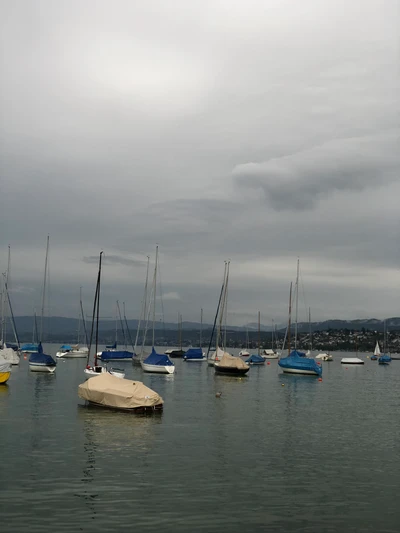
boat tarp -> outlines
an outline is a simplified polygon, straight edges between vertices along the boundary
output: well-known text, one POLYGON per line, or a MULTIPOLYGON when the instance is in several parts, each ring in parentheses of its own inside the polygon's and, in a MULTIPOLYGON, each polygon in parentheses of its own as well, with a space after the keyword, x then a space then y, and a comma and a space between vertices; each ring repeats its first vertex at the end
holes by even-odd
POLYGON ((83 399, 92 402, 105 406, 123 409, 133 409, 141 407, 152 407, 164 403, 162 397, 157 393, 139 381, 134 381, 122 378, 118 378, 106 372, 89 379, 78 387, 78 396, 83 399))
POLYGON ((68 344, 65 344, 60 347, 60 350, 65 351, 70 351, 72 350, 72 346, 68 344))
POLYGON ((288 356, 279 360, 278 365, 282 368, 294 369, 303 370, 314 371, 318 375, 322 375, 322 366, 316 363, 314 359, 310 359, 303 356, 301 352, 293 350, 288 356))
POLYGON ((21 348, 22 351, 27 350, 37 350, 38 348, 38 344, 32 343, 26 343, 22 345, 21 348))
POLYGON ((265 359, 261 356, 257 354, 253 354, 255 355, 251 355, 246 361, 247 364, 252 364, 250 363, 256 364, 260 364, 265 362, 265 359))
POLYGON ((238 357, 233 356, 230 354, 226 352, 224 352, 222 357, 219 360, 219 368, 224 367, 235 368, 240 369, 249 368, 247 364, 241 359, 238 357))
POLYGON ((154 365, 167 366, 174 366, 174 363, 169 359, 168 355, 164 354, 158 354, 153 347, 151 352, 149 356, 145 359, 142 361, 146 364, 154 365))
POLYGON ((387 362, 391 362, 391 358, 390 355, 384 354, 379 357, 378 362, 382 362, 386 363, 387 362))
POLYGON ((100 358, 103 360, 128 359, 132 359, 133 355, 133 353, 128 351, 120 350, 110 351, 106 350, 106 351, 101 352, 100 358))
POLYGON ((47 355, 43 353, 36 352, 31 354, 29 359, 29 363, 41 365, 54 366, 56 365, 56 361, 49 355, 47 355))
POLYGON ((0 351, 0 360, 2 359, 8 363, 14 364, 18 364, 19 362, 19 357, 17 353, 11 348, 5 348, 1 350, 0 351))
POLYGON ((224 354, 224 351, 220 348, 219 347, 211 354, 210 359, 213 360, 220 361, 224 354))
POLYGON ((1 356, 0 357, 0 373, 6 372, 10 372, 12 367, 11 368, 11 363, 7 361, 1 356))
POLYGON ((187 350, 184 356, 185 359, 202 359, 203 357, 203 352, 201 348, 191 348, 187 350))

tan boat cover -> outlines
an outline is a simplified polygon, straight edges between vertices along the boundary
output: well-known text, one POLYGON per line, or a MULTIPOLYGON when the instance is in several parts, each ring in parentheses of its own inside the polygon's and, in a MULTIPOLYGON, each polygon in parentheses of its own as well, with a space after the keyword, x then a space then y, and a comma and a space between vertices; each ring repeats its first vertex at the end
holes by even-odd
POLYGON ((220 359, 219 357, 218 365, 220 368, 223 367, 236 368, 240 369, 250 367, 243 360, 238 357, 235 357, 226 352, 225 351, 223 355, 220 359))
POLYGON ((164 403, 162 397, 139 381, 118 378, 106 372, 98 376, 94 376, 78 387, 78 396, 83 399, 106 406, 123 409, 132 409, 140 407, 150 407, 164 403))

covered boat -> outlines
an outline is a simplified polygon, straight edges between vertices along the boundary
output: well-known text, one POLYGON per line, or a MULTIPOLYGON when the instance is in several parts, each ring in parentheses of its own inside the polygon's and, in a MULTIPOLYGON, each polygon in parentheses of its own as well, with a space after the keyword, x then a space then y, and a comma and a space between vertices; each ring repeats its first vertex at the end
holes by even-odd
POLYGON ((29 367, 31 371, 42 372, 46 372, 53 373, 56 369, 56 361, 49 355, 43 353, 42 343, 39 343, 38 348, 38 352, 31 353, 29 360, 29 367))
POLYGON ((158 354, 153 346, 151 354, 145 359, 141 361, 141 366, 144 371, 153 373, 172 374, 175 372, 175 366, 173 362, 169 359, 168 355, 164 354, 158 354))
POLYGON ((11 363, 7 361, 3 358, 0 355, 0 384, 5 384, 8 380, 11 374, 11 363))
POLYGON ((186 352, 184 356, 184 361, 191 362, 201 362, 206 360, 206 359, 201 348, 191 348, 186 351, 186 352))
POLYGON ((327 353, 319 353, 315 358, 315 359, 319 359, 325 361, 333 361, 333 356, 327 353))
POLYGON ((13 348, 9 347, 4 347, 6 348, 0 349, 0 358, 4 359, 7 363, 9 363, 13 365, 18 365, 20 361, 20 358, 18 354, 13 348))
POLYGON ((390 363, 392 359, 391 359, 390 355, 384 354, 380 356, 378 360, 378 364, 385 365, 389 364, 390 363))
POLYGON ((132 360, 134 354, 133 353, 126 350, 107 350, 100 352, 97 354, 99 358, 103 361, 119 361, 132 360))
POLYGON ((315 360, 306 358, 303 353, 293 350, 288 356, 280 359, 278 364, 282 369, 284 373, 322 376, 322 367, 315 360))
POLYGON ((278 355, 273 349, 264 349, 264 358, 267 359, 278 359, 279 356, 278 355))
POLYGON ((87 357, 88 352, 88 348, 86 347, 82 347, 78 345, 73 345, 65 344, 60 347, 60 348, 56 355, 57 358, 83 358, 87 357))
POLYGON ((26 353, 30 353, 37 352, 38 348, 38 344, 36 343, 26 343, 21 346, 21 351, 26 353))
POLYGON ((209 366, 214 366, 215 362, 220 360, 223 356, 224 355, 224 351, 218 347, 209 357, 207 360, 209 366))
POLYGON ((104 407, 133 412, 153 412, 162 410, 164 401, 160 395, 139 381, 134 381, 126 379, 120 379, 108 373, 103 373, 98 377, 89 379, 78 387, 78 396, 92 404, 104 407))
POLYGON ((214 366, 216 373, 220 374, 239 375, 239 376, 244 375, 249 371, 250 367, 248 364, 238 357, 235 357, 230 354, 224 351, 222 357, 215 361, 214 366))
POLYGON ((258 354, 254 354, 244 361, 248 364, 253 365, 260 365, 265 364, 265 358, 258 354))

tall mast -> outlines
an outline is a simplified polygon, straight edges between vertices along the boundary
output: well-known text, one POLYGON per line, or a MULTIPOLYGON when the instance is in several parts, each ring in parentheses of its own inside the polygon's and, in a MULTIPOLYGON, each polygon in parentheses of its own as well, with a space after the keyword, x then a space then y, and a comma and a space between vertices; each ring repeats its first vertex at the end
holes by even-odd
POLYGON ((299 274, 299 259, 298 257, 297 264, 297 269, 296 284, 295 288, 296 292, 296 300, 295 305, 296 303, 295 312, 295 350, 297 350, 297 345, 298 325, 298 294, 299 274))
POLYGON ((142 301, 141 312, 138 323, 137 328, 135 343, 133 347, 135 352, 137 345, 138 339, 142 318, 143 316, 143 320, 146 320, 147 294, 148 282, 149 268, 150 256, 147 256, 147 264, 146 275, 143 300, 142 301))
POLYGON ((85 335, 85 341, 87 348, 89 344, 89 343, 87 331, 85 318, 83 309, 82 298, 82 287, 80 287, 80 308, 82 321, 84 333, 85 335))
POLYGON ((274 321, 272 318, 271 334, 271 349, 274 350, 274 321))
POLYGON ((260 311, 258 311, 258 355, 260 355, 260 311))
POLYGON ((200 328, 200 348, 202 348, 202 332, 203 316, 203 310, 201 307, 201 315, 200 319, 201 317, 200 328))
POLYGON ((288 355, 290 355, 291 345, 291 321, 292 301, 292 281, 290 285, 289 305, 289 310, 288 329, 288 355))
POLYGON ((153 301, 153 319, 152 340, 152 345, 154 348, 155 342, 155 318, 156 298, 157 277, 158 256, 158 246, 157 244, 156 249, 155 265, 154 276, 154 280, 153 301))
MULTIPOLYGON (((224 277, 223 282, 221 288, 218 304, 215 316, 212 330, 211 334, 208 348, 207 353, 207 360, 211 349, 212 340, 220 311, 221 302, 222 302, 224 288, 225 280, 225 272, 224 273, 224 277)), ((216 351, 218 348, 219 330, 219 326, 217 326, 217 328, 216 351)), ((226 271, 226 262, 225 264, 225 269, 226 271)))
POLYGON ((5 285, 4 281, 5 275, 4 273, 1 277, 2 281, 1 300, 1 338, 0 340, 1 344, 4 344, 4 326, 5 316, 4 317, 5 308, 4 310, 5 304, 5 285))
POLYGON ((312 336, 311 319, 311 309, 309 306, 309 328, 310 344, 310 353, 312 350, 312 336))
POLYGON ((103 252, 100 253, 99 264, 98 282, 97 301, 97 306, 96 327, 96 335, 95 356, 95 367, 97 364, 98 342, 99 318, 99 313, 100 297, 101 275, 101 270, 102 256, 103 252))
POLYGON ((216 349, 218 349, 221 335, 221 331, 224 311, 225 303, 226 288, 227 278, 227 262, 225 261, 224 273, 223 282, 221 293, 220 301, 221 307, 219 304, 219 321, 217 330, 216 349))
POLYGON ((229 276, 230 262, 229 260, 227 264, 226 285, 225 289, 224 308, 224 352, 226 349, 226 345, 227 325, 227 316, 228 310, 227 312, 228 304, 228 286, 229 276))
POLYGON ((40 336, 39 342, 42 342, 43 334, 43 321, 45 302, 46 284, 47 272, 48 260, 49 240, 49 236, 48 234, 47 239, 46 251, 45 262, 44 279, 43 286, 42 300, 41 313, 40 336))

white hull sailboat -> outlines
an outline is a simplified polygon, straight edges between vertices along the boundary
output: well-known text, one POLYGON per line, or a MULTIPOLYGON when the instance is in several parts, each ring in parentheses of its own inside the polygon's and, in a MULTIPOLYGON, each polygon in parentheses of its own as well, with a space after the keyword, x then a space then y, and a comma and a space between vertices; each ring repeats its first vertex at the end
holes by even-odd
POLYGON ((141 366, 142 368, 145 372, 163 374, 174 374, 175 370, 175 366, 171 366, 155 365, 145 363, 141 360, 141 366))
POLYGON ((54 373, 56 369, 55 365, 50 366, 45 364, 46 363, 37 363, 29 362, 29 367, 30 371, 35 372, 43 372, 54 373))
POLYGON ((81 348, 63 351, 60 351, 56 353, 56 357, 59 358, 86 358, 88 354, 88 348, 86 347, 81 347, 81 348))
POLYGON ((108 373, 114 376, 122 379, 125 377, 125 373, 121 370, 113 369, 107 369, 107 367, 101 366, 89 366, 84 369, 84 373, 89 377, 93 377, 98 376, 105 373, 108 373))
POLYGON ((356 357, 351 357, 353 358, 342 358, 341 360, 341 364, 354 365, 363 365, 364 363, 365 362, 361 359, 356 357))
POLYGON ((315 358, 315 359, 319 359, 325 361, 333 361, 333 356, 327 353, 319 353, 315 358))

